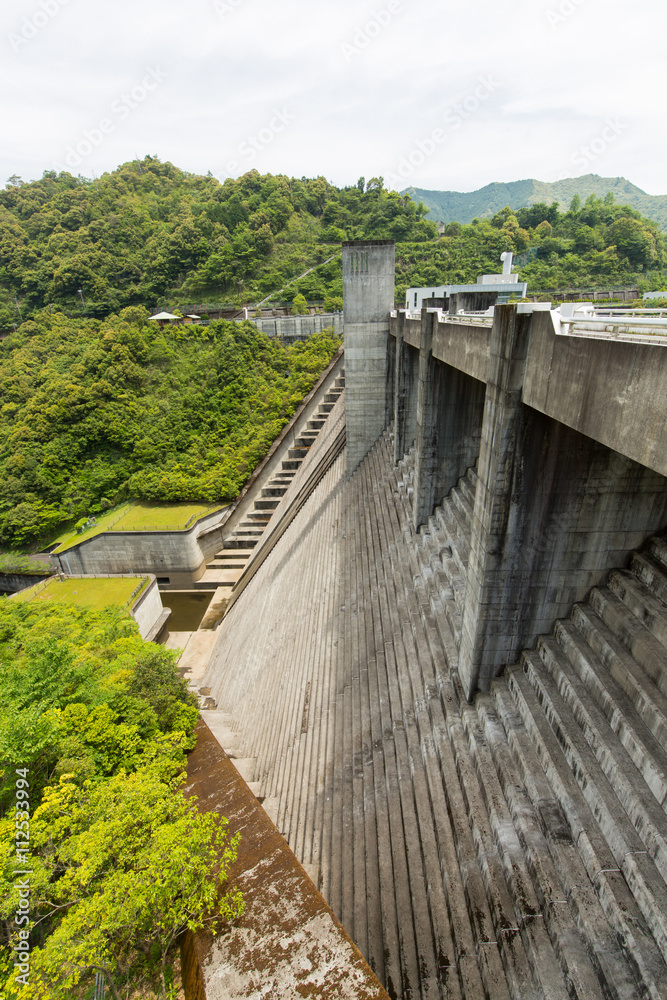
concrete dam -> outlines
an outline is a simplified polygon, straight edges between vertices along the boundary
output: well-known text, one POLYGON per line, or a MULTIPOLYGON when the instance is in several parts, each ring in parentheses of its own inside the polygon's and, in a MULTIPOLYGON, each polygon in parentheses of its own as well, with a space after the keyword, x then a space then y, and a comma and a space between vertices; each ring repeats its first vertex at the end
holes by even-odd
POLYGON ((604 327, 522 304, 497 306, 493 318, 394 311, 394 244, 377 241, 344 245, 345 374, 327 417, 298 468, 286 470, 284 490, 230 597, 205 677, 226 751, 243 762, 252 789, 392 998, 476 1000, 663 1000, 667 995, 667 461, 667 344, 659 336, 637 333, 628 319, 604 327))

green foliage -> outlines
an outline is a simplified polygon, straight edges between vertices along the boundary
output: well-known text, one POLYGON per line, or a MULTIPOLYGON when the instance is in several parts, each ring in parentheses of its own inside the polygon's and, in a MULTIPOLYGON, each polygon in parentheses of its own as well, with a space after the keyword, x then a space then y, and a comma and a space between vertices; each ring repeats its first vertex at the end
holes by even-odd
POLYGON ((0 820, 0 992, 8 1000, 61 1000, 87 997, 97 971, 102 971, 111 994, 118 998, 149 989, 167 1000, 174 943, 183 929, 197 930, 213 919, 233 919, 243 911, 243 898, 224 884, 239 839, 228 835, 226 820, 214 814, 203 815, 181 793, 184 751, 192 746, 197 708, 175 666, 173 654, 140 639, 135 623, 115 607, 97 613, 73 606, 20 604, 3 598, 0 602, 0 683, 4 692, 0 716, 1 803, 4 814, 0 820), (17 985, 10 952, 17 944, 16 914, 19 903, 14 852, 16 770, 28 768, 30 791, 31 972, 29 986, 17 985))
POLYGON ((397 247, 397 299, 401 300, 407 287, 423 287, 437 284, 474 282, 480 274, 498 272, 500 253, 505 250, 515 251, 515 266, 531 291, 644 282, 656 288, 663 287, 667 268, 667 238, 654 223, 642 218, 633 208, 616 204, 613 199, 600 199, 591 195, 583 206, 574 199, 569 212, 561 213, 556 204, 539 203, 514 211, 507 207, 496 213, 491 220, 477 219, 469 225, 450 223, 436 243, 424 245, 404 244, 397 247))
POLYGON ((300 293, 295 296, 292 305, 292 315, 307 315, 309 311, 306 298, 300 293))
POLYGON ((290 347, 259 332, 253 324, 216 321, 205 327, 190 325, 161 330, 133 306, 120 315, 101 320, 74 320, 61 313, 40 312, 0 345, 0 542, 18 549, 54 537, 62 526, 101 513, 104 507, 127 499, 215 503, 232 500, 340 344, 326 331, 290 347))
MULTIPOLYGON (((17 295, 25 318, 49 305, 79 315, 102 317, 128 307, 143 308, 146 303, 180 301, 258 300, 330 256, 333 245, 349 238, 433 239, 436 227, 424 220, 425 211, 408 197, 385 191, 380 178, 371 179, 366 187, 335 188, 323 178, 308 180, 260 174, 253 170, 237 180, 228 179, 222 185, 213 177, 187 174, 153 157, 127 163, 95 180, 50 172, 31 184, 10 184, 0 194, 0 329, 9 329, 20 320, 14 299, 17 295), (84 289, 85 310, 77 292, 84 289)), ((340 257, 331 268, 311 273, 293 291, 315 299, 342 292, 340 257)), ((141 322, 137 317, 123 316, 130 323, 141 322)))

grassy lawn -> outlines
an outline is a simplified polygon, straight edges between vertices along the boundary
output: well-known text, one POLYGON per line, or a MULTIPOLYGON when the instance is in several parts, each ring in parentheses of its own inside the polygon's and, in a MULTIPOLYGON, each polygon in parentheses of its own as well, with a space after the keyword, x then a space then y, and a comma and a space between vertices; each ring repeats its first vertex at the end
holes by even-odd
POLYGON ((182 530, 193 525, 198 518, 223 508, 221 504, 163 504, 143 502, 128 503, 107 512, 97 518, 96 524, 79 534, 73 529, 69 529, 54 540, 59 544, 54 552, 61 552, 82 541, 106 531, 129 531, 156 530, 161 531, 182 530))
POLYGON ((136 589, 142 584, 146 585, 149 578, 139 577, 108 579, 104 578, 72 579, 61 581, 56 577, 43 585, 37 585, 14 595, 11 599, 21 601, 52 601, 65 602, 88 607, 98 610, 112 604, 127 605, 136 589))

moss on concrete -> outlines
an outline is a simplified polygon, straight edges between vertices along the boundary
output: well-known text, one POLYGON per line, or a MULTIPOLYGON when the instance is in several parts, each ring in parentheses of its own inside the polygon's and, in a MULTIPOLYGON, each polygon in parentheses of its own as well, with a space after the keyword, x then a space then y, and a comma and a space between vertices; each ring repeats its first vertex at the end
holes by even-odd
POLYGON ((97 518, 95 524, 79 533, 71 528, 56 538, 57 546, 54 550, 55 553, 63 552, 82 541, 108 531, 169 531, 184 530, 191 527, 200 518, 217 510, 223 509, 224 505, 217 504, 211 505, 191 503, 187 504, 153 504, 146 502, 125 504, 111 510, 97 518))
POLYGON ((73 604, 99 610, 110 605, 130 606, 149 583, 149 578, 139 576, 118 578, 72 578, 61 581, 57 576, 44 583, 31 587, 16 594, 10 599, 20 601, 54 601, 73 604))

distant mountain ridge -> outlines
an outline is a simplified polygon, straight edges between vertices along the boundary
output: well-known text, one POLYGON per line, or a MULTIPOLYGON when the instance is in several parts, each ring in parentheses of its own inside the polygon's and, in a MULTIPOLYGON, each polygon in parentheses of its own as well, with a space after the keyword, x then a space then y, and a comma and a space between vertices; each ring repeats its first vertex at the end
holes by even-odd
POLYGON ((605 178, 593 173, 576 178, 568 178, 551 183, 530 179, 504 183, 494 182, 473 192, 439 191, 409 187, 404 191, 415 200, 423 202, 429 210, 428 219, 437 222, 451 222, 470 223, 473 218, 488 218, 506 206, 515 209, 527 207, 539 202, 551 203, 557 200, 561 210, 567 210, 574 194, 579 194, 583 203, 590 194, 603 198, 609 191, 613 192, 617 203, 630 205, 658 224, 661 229, 667 231, 667 196, 654 196, 648 194, 623 177, 605 178))

